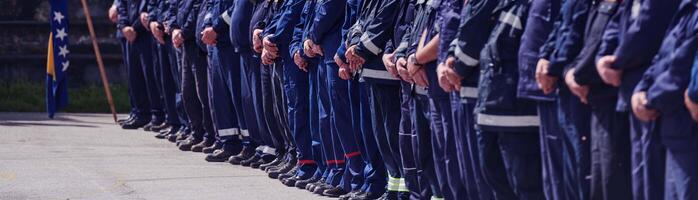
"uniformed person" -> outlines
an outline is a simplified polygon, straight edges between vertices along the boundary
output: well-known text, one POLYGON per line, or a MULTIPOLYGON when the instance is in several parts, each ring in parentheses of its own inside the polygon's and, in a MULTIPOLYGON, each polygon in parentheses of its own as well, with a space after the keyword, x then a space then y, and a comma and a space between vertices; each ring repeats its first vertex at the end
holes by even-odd
POLYGON ((698 41, 696 37, 698 21, 697 2, 693 0, 684 0, 673 18, 668 31, 649 69, 646 70, 635 89, 631 100, 633 112, 640 121, 653 121, 658 124, 661 140, 666 148, 666 167, 664 199, 698 199, 697 193, 698 185, 695 178, 698 171, 697 163, 695 154, 698 142, 698 124, 691 119, 690 112, 680 103, 684 98, 686 89, 690 81, 691 67, 695 66, 696 56, 698 49, 698 41))
POLYGON ((153 65, 151 47, 152 36, 148 32, 145 26, 141 23, 140 16, 141 12, 146 12, 147 1, 135 0, 124 0, 117 4, 118 18, 117 28, 121 31, 127 41, 126 46, 126 62, 128 67, 130 91, 131 100, 136 111, 136 116, 130 121, 123 124, 121 128, 128 129, 136 129, 144 126, 155 120, 162 121, 162 109, 153 103, 158 99, 153 99, 156 91, 150 91, 147 83, 146 74, 146 70, 152 70, 153 65))
POLYGON ((662 1, 650 0, 630 0, 624 1, 618 15, 606 28, 603 41, 599 51, 599 59, 596 66, 601 79, 606 83, 619 88, 616 110, 627 113, 630 123, 633 199, 639 200, 648 199, 662 199, 664 194, 665 149, 661 143, 661 137, 655 124, 642 122, 632 115, 630 111, 630 96, 641 75, 649 66, 659 47, 674 14, 678 8, 679 0, 662 1))

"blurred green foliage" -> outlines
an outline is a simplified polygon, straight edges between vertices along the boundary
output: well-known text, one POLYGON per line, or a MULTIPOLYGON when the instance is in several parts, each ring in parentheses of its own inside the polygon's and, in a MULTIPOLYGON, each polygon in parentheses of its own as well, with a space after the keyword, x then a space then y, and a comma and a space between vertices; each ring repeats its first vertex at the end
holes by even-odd
MULTIPOLYGON (((0 112, 45 112, 46 108, 45 101, 45 85, 41 83, 19 82, 6 83, 0 82, 0 112)), ((60 112, 93 113, 111 113, 102 86, 90 85, 91 86, 73 87, 68 89, 69 95, 68 106, 58 111, 60 112)), ((127 89, 126 85, 111 85, 111 91, 114 101, 116 109, 118 113, 128 113, 130 108, 127 89)))

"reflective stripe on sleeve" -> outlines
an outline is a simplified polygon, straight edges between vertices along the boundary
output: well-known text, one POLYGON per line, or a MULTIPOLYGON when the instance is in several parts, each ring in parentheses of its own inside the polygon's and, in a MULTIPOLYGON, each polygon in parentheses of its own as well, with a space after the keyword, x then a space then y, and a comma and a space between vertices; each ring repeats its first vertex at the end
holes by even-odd
POLYGON ((368 36, 367 34, 363 34, 360 39, 363 44, 369 51, 375 55, 377 55, 381 52, 383 50, 376 45, 375 45, 368 36))
POLYGON ((223 18, 224 22, 230 26, 231 24, 231 18, 228 13, 227 11, 225 12, 223 12, 221 16, 223 18))
POLYGON ((482 125, 500 127, 524 127, 539 126, 540 122, 540 118, 537 116, 511 116, 493 115, 478 113, 477 116, 477 124, 482 125))
POLYGON ((455 46, 455 51, 454 53, 458 60, 462 62, 468 66, 476 66, 479 62, 478 60, 464 53, 459 44, 455 46))
POLYGON ((507 11, 505 11, 501 13, 499 19, 500 22, 508 24, 512 26, 513 28, 521 30, 522 28, 522 24, 520 19, 519 16, 518 16, 507 11))
POLYGON ((460 97, 463 98, 477 98, 478 92, 478 88, 474 87, 461 87, 460 90, 460 97))

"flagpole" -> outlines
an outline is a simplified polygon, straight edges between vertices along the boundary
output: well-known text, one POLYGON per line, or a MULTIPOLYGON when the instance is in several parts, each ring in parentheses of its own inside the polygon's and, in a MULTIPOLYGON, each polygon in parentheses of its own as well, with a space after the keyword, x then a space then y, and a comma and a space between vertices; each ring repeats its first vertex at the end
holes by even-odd
POLYGON ((116 111, 110 89, 103 62, 100 50, 97 41, 96 34, 95 34, 91 17, 87 4, 86 0, 81 0, 84 14, 85 15, 91 40, 98 64, 99 69, 102 82, 107 99, 115 122, 117 121, 116 111))

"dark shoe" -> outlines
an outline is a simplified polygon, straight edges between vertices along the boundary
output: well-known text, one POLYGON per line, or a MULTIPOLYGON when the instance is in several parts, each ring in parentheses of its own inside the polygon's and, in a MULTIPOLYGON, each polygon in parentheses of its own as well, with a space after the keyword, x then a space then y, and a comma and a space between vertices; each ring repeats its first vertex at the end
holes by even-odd
MULTIPOLYGON (((283 175, 287 173, 292 170, 295 166, 295 164, 293 165, 292 166, 290 162, 284 166, 275 170, 270 171, 269 170, 268 175, 270 178, 276 179, 285 178, 281 175, 283 175)), ((294 173, 293 175, 287 176, 286 177, 289 177, 295 175, 294 173)))
POLYGON ((281 183, 289 187, 294 187, 297 181, 301 181, 302 179, 301 177, 297 176, 294 176, 283 179, 280 179, 281 183))
POLYGON ((212 146, 214 142, 215 144, 215 140, 209 139, 205 139, 199 143, 192 146, 191 149, 192 152, 202 152, 204 148, 211 146, 212 146))
POLYGON ((263 159, 261 159, 256 162, 250 164, 250 167, 256 169, 261 168, 259 167, 263 164, 269 163, 267 162, 263 159))
POLYGON ((151 131, 156 132, 161 132, 159 131, 167 129, 171 127, 171 125, 167 123, 163 123, 157 126, 152 126, 150 129, 151 131))
POLYGON ((322 195, 325 196, 333 198, 336 198, 340 196, 349 193, 340 187, 335 187, 333 188, 331 188, 323 191, 322 195))
POLYGON ((320 180, 320 176, 314 176, 308 179, 300 180, 296 181, 295 185, 294 186, 300 189, 304 189, 306 188, 308 184, 316 182, 319 180, 320 180))
POLYGON ((240 165, 247 167, 248 167, 253 163, 258 161, 262 158, 257 155, 255 155, 250 158, 241 162, 240 161, 240 165))
POLYGON ((313 192, 315 187, 317 187, 317 186, 322 184, 327 181, 326 180, 325 178, 320 178, 319 180, 314 182, 308 183, 308 184, 305 189, 311 192, 313 192))
POLYGON ((231 156, 236 155, 234 154, 236 153, 231 150, 216 149, 213 153, 206 156, 205 160, 209 162, 224 162, 228 160, 231 156))
POLYGON ((292 169, 287 172, 283 174, 281 174, 277 177, 279 180, 283 180, 284 179, 289 178, 296 175, 299 168, 298 166, 294 166, 292 169))
POLYGON ((321 183, 314 187, 313 193, 320 195, 322 195, 326 189, 327 190, 334 188, 335 187, 331 185, 324 182, 322 183, 321 183))
POLYGON ((120 126, 127 123, 131 121, 135 118, 135 115, 133 114, 131 114, 127 117, 129 118, 123 119, 119 119, 117 120, 117 124, 121 125, 120 126))
POLYGON ((240 165, 242 161, 244 161, 254 156, 255 155, 255 151, 254 148, 249 147, 245 146, 247 147, 243 147, 242 151, 237 155, 230 157, 231 158, 227 161, 231 164, 236 165, 240 165))
POLYGON ((122 129, 137 129, 142 127, 148 124, 149 122, 146 120, 135 119, 131 121, 122 125, 122 129))
MULTIPOLYGON (((208 154, 210 154, 214 152, 214 151, 219 149, 223 147, 223 145, 221 143, 215 142, 213 145, 203 148, 202 152, 208 154)), ((227 161, 227 158, 226 159, 227 161)))
POLYGON ((198 139, 193 137, 191 137, 187 139, 182 141, 178 146, 178 148, 182 151, 191 151, 192 146, 196 145, 197 144, 202 142, 203 141, 202 139, 198 139))
POLYGON ((163 130, 158 134, 155 137, 159 139, 169 139, 170 135, 174 135, 175 134, 180 130, 180 126, 171 126, 169 129, 163 130))
POLYGON ((284 157, 282 156, 280 156, 271 162, 263 164, 259 166, 259 169, 266 171, 267 168, 278 165, 284 161, 284 157))

